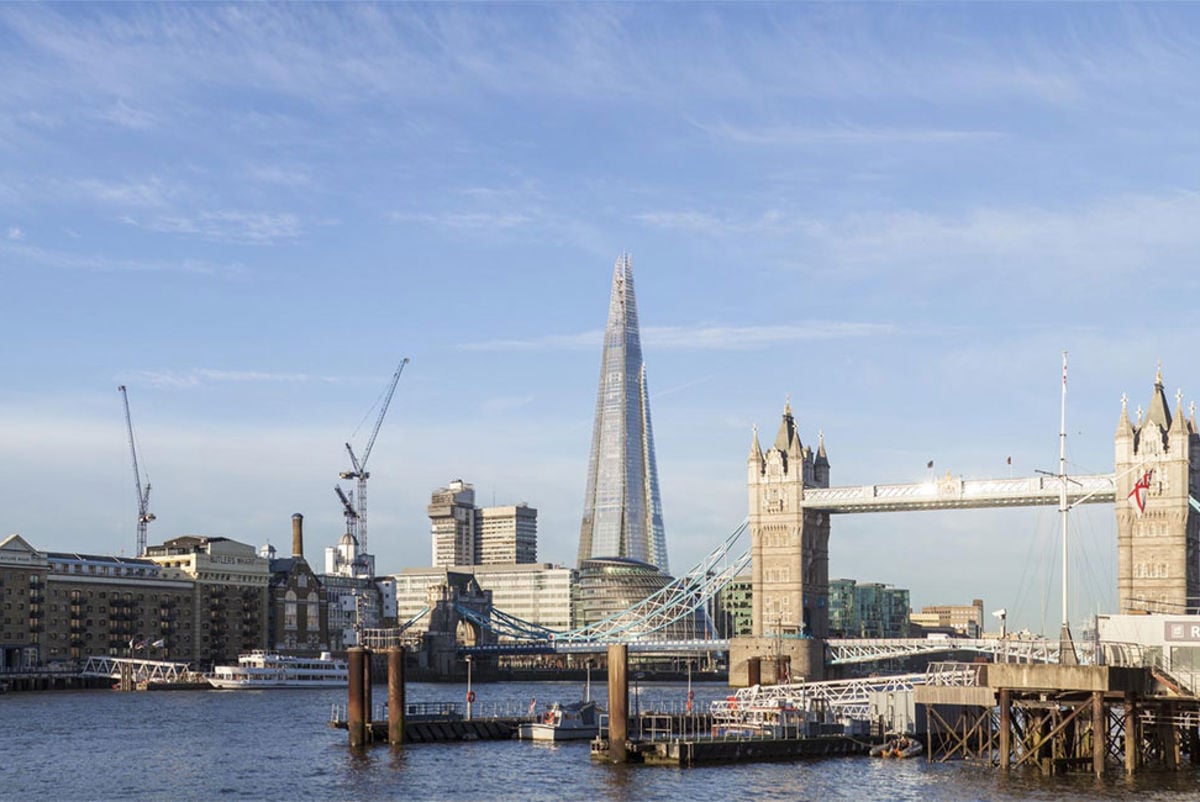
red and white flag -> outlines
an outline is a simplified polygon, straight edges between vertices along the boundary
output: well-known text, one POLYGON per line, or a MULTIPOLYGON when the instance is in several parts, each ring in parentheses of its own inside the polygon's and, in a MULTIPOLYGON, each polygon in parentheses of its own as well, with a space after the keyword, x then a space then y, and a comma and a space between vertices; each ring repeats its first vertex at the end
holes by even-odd
POLYGON ((1150 481, 1153 471, 1148 469, 1135 483, 1128 497, 1136 512, 1139 517, 1143 514, 1145 507, 1146 499, 1150 485, 1150 481))

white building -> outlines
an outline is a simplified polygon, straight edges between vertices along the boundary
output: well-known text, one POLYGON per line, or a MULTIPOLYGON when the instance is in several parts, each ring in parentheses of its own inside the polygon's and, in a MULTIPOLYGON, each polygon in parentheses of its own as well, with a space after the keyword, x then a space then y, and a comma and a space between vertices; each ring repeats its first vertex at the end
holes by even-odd
POLYGON ((537 561, 537 511, 524 502, 509 506, 483 508, 476 511, 476 539, 475 562, 481 565, 493 565, 518 563, 531 564, 537 561))
MULTIPOLYGON (((575 570, 549 564, 508 564, 510 565, 460 566, 404 569, 400 574, 394 574, 397 623, 404 624, 428 606, 430 588, 445 584, 447 572, 473 575, 482 589, 492 591, 493 606, 509 615, 555 631, 568 630, 571 624, 571 590, 575 570)), ((413 625, 413 633, 426 629, 423 621, 413 625)))

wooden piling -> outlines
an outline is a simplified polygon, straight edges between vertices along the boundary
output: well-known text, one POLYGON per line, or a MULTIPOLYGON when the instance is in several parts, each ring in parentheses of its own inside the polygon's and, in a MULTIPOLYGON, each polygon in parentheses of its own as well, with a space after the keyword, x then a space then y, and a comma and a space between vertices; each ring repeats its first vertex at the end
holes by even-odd
POLYGON ((373 706, 373 652, 369 649, 365 649, 363 664, 362 704, 367 725, 367 734, 368 740, 373 740, 373 729, 371 725, 374 713, 373 706))
POLYGON ((1125 700, 1124 741, 1125 763, 1126 775, 1133 775, 1138 768, 1141 739, 1141 730, 1137 716, 1137 706, 1135 697, 1130 693, 1125 700))
POLYGON ((1095 690, 1092 695, 1093 699, 1092 722, 1092 752, 1093 772, 1098 779, 1104 775, 1105 761, 1107 754, 1108 730, 1104 699, 1104 692, 1095 690))
MULTIPOLYGON (((1009 770, 1011 762, 1011 690, 1007 688, 1000 688, 999 693, 999 714, 1000 718, 999 725, 1000 729, 999 736, 999 767, 1003 770, 1009 770)), ((929 755, 932 760, 932 754, 930 750, 929 755)))
POLYGON ((367 745, 367 718, 364 708, 363 682, 366 675, 364 670, 367 654, 366 650, 360 647, 351 647, 348 651, 348 696, 347 719, 350 748, 359 750, 367 745))
POLYGON ((404 716, 406 700, 406 692, 404 672, 404 665, 405 653, 403 647, 396 646, 389 649, 387 655, 388 675, 388 742, 394 747, 402 747, 404 740, 404 716))
POLYGON ((610 644, 607 651, 608 664, 609 760, 615 763, 624 763, 627 759, 626 743, 628 736, 628 646, 624 644, 610 644))

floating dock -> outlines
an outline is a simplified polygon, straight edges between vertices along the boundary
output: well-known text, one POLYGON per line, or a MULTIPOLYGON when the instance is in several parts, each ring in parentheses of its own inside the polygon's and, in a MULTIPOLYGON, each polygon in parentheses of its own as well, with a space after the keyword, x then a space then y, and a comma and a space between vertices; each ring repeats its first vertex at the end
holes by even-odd
MULTIPOLYGON (((811 757, 866 755, 872 746, 871 742, 843 735, 791 737, 709 737, 679 738, 668 740, 631 740, 626 745, 627 762, 683 768, 704 764, 780 760, 811 757)), ((606 739, 597 738, 592 744, 592 754, 595 759, 607 760, 610 746, 606 739)))

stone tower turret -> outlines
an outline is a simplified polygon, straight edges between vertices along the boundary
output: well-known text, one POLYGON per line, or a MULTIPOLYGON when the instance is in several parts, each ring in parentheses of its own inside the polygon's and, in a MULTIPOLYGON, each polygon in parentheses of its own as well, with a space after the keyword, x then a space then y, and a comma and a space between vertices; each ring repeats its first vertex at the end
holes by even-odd
POLYGON ((1131 424, 1124 397, 1115 438, 1116 512, 1118 543, 1118 599, 1120 612, 1147 611, 1176 614, 1197 612, 1200 607, 1200 516, 1191 506, 1188 497, 1200 497, 1200 437, 1193 422, 1183 415, 1182 393, 1176 394, 1176 413, 1172 416, 1159 368, 1147 412, 1131 424))
POLYGON ((772 447, 762 453, 755 433, 748 465, 748 486, 752 563, 752 612, 754 636, 806 635, 824 638, 828 628, 828 558, 829 514, 802 509, 805 487, 829 487, 829 466, 822 439, 817 455, 801 443, 789 402, 785 406, 778 432, 772 447))

